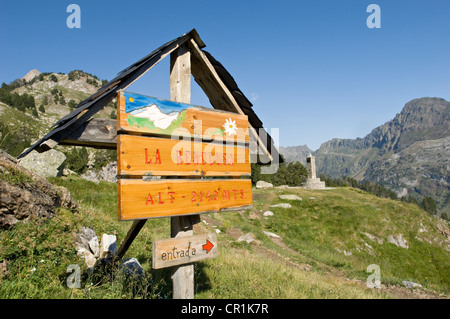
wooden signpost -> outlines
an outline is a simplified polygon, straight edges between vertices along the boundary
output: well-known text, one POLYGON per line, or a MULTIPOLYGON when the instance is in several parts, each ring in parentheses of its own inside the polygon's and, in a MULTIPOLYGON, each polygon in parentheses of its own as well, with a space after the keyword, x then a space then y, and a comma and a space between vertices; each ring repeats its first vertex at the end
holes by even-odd
POLYGON ((153 243, 153 268, 172 267, 173 298, 194 298, 193 269, 193 262, 218 256, 217 234, 193 235, 193 223, 200 221, 198 214, 212 212, 250 208, 252 203, 252 186, 249 177, 251 173, 249 149, 249 123, 246 115, 216 110, 190 105, 190 51, 183 46, 171 53, 171 101, 120 91, 117 96, 118 106, 117 133, 118 175, 118 219, 122 221, 127 220, 135 220, 119 252, 119 257, 122 256, 148 218, 171 217, 171 239, 160 240, 153 243))
POLYGON ((222 179, 212 180, 200 180, 174 179, 147 181, 132 179, 127 180, 121 179, 119 182, 119 220, 144 219, 159 217, 165 217, 178 216, 211 212, 217 212, 226 208, 233 208, 237 207, 242 208, 252 204, 252 189, 251 180, 226 180, 222 179))
MULTIPOLYGON (((118 215, 119 220, 129 220, 188 215, 232 209, 238 207, 246 207, 252 204, 251 183, 250 179, 173 179, 143 180, 137 178, 149 176, 174 177, 202 177, 221 176, 232 177, 249 176, 251 172, 248 144, 244 144, 249 135, 238 136, 237 131, 248 132, 248 123, 245 116, 223 111, 209 111, 205 109, 200 113, 215 127, 205 128, 202 119, 198 117, 191 131, 185 129, 182 141, 177 139, 181 136, 176 134, 174 139, 170 139, 168 133, 174 134, 174 129, 191 125, 191 121, 182 114, 190 112, 191 108, 188 104, 172 102, 120 91, 118 110, 118 175, 121 177, 118 182, 118 200, 119 204, 118 215), (219 135, 219 141, 212 139, 208 131, 219 135), (203 133, 195 136, 196 129, 203 133), (139 124, 135 122, 136 117, 140 119, 139 124), (214 117, 219 113, 221 117, 214 117), (149 108, 155 111, 148 112, 149 108), (138 133, 143 135, 130 135, 138 133), (230 139, 235 136, 235 140, 230 139)), ((191 106, 195 111, 199 107, 191 106)))
POLYGON ((249 174, 249 151, 248 147, 183 140, 168 139, 127 135, 119 135, 117 144, 119 156, 118 167, 118 173, 123 176, 128 175, 181 176, 244 176, 249 174))
POLYGON ((84 146, 107 149, 117 149, 118 175, 118 220, 133 220, 132 224, 114 259, 120 260, 149 218, 171 217, 171 240, 154 242, 154 267, 172 267, 173 298, 194 298, 193 262, 218 255, 216 236, 199 237, 193 236, 193 225, 201 221, 198 214, 248 208, 252 204, 251 183, 248 178, 251 173, 249 144, 254 146, 251 150, 262 163, 274 160, 271 153, 278 154, 271 139, 265 139, 265 131, 260 120, 251 109, 252 105, 239 89, 233 78, 212 55, 202 50, 205 45, 194 28, 188 33, 168 42, 121 72, 92 95, 79 103, 73 111, 56 122, 52 130, 19 156, 23 157, 33 150, 45 152, 58 144, 84 146), (170 54, 170 101, 123 91, 170 54), (214 109, 189 104, 191 96, 190 85, 191 77, 196 81, 208 98, 214 109), (118 111, 117 120, 92 118, 112 100, 117 97, 118 111))

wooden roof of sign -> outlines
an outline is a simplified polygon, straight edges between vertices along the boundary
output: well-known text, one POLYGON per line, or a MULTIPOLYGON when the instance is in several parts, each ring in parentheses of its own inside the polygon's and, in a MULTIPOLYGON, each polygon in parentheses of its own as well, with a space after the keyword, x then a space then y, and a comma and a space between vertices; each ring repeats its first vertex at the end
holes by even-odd
POLYGON ((212 106, 216 109, 247 115, 249 122, 250 139, 257 142, 260 149, 257 160, 262 163, 268 163, 275 160, 283 161, 271 138, 263 128, 263 124, 252 108, 252 104, 239 88, 230 73, 209 53, 204 50, 205 45, 194 28, 189 32, 164 44, 143 58, 123 70, 113 79, 104 85, 95 93, 77 105, 73 111, 59 120, 52 126, 52 130, 21 154, 18 158, 24 157, 33 150, 43 152, 52 148, 57 144, 70 145, 83 145, 104 148, 116 149, 116 121, 107 119, 92 119, 92 116, 102 109, 117 96, 117 92, 127 88, 164 58, 182 45, 186 45, 191 53, 192 74, 195 80, 208 97, 212 106))

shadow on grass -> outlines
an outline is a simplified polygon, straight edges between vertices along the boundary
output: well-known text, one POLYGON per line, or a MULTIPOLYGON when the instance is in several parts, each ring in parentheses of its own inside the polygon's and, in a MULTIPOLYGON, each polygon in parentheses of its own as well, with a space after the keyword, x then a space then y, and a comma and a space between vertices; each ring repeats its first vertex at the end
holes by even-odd
MULTIPOLYGON (((81 272, 80 277, 80 284, 78 298, 84 298, 147 299, 172 299, 172 268, 152 269, 135 273, 128 273, 122 269, 119 262, 113 263, 103 263, 96 265, 94 269, 86 269, 81 272)), ((202 292, 211 289, 211 283, 204 270, 206 264, 198 262, 194 264, 194 293, 202 292)), ((60 273, 59 280, 62 285, 67 286, 67 280, 71 273, 60 273)))

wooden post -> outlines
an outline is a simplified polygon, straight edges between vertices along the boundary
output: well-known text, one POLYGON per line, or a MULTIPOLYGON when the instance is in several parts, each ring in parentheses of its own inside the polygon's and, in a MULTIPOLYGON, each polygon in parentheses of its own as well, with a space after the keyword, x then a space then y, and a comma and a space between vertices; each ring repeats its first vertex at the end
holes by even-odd
MULTIPOLYGON (((191 70, 191 60, 190 53, 185 45, 183 45, 170 54, 170 99, 179 102, 190 103, 191 94, 190 90, 191 70)), ((173 299, 194 299, 194 268, 193 264, 187 264, 185 265, 172 267, 173 299)), ((171 217, 171 238, 193 236, 193 220, 188 216, 181 216, 179 217, 171 217)))

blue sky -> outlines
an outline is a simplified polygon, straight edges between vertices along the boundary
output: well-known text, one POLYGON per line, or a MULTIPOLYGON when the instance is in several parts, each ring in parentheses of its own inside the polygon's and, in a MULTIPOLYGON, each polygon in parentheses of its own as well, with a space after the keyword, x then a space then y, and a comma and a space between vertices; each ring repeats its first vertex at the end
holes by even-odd
MULTIPOLYGON (((196 28, 206 45, 206 49, 228 69, 241 89, 254 105, 254 109, 268 130, 279 128, 280 146, 307 145, 314 150, 331 138, 349 138, 364 137, 374 128, 393 118, 409 100, 426 96, 450 99, 450 0, 410 1, 349 0, 281 1, 232 0, 224 1, 186 1, 102 0, 8 1, 0 0, 0 82, 8 83, 35 68, 42 72, 68 72, 75 69, 81 69, 105 79, 111 79, 121 70, 166 42, 196 28), (73 2, 81 7, 81 29, 70 29, 66 26, 67 6, 73 2), (366 24, 367 6, 373 2, 381 7, 381 29, 369 29, 366 24)), ((169 64, 167 58, 132 86, 128 91, 169 99, 169 64)), ((209 106, 209 101, 198 86, 193 82, 191 104, 209 106)))

